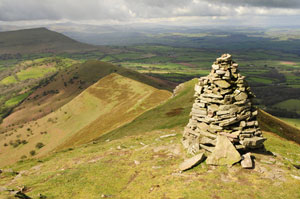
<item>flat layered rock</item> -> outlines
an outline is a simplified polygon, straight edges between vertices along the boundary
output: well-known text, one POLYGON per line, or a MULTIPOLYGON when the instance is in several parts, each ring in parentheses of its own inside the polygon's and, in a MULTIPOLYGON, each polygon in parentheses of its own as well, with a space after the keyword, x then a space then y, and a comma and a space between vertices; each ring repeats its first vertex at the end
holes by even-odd
POLYGON ((204 153, 202 153, 204 152, 200 153, 193 157, 186 160, 182 163, 179 166, 180 171, 185 171, 192 168, 193 167, 199 164, 204 161, 205 157, 204 153))
POLYGON ((247 153, 243 155, 242 158, 241 164, 242 168, 247 169, 252 169, 254 165, 253 164, 252 158, 251 157, 251 153, 247 153))
POLYGON ((218 135, 216 145, 211 155, 207 158, 206 163, 210 165, 225 165, 230 166, 240 161, 241 159, 241 157, 239 153, 235 148, 228 138, 226 136, 218 135))
POLYGON ((230 83, 226 82, 228 81, 222 80, 218 80, 214 82, 216 85, 222 88, 229 88, 231 86, 230 83))
POLYGON ((263 142, 267 139, 263 137, 253 137, 249 138, 246 138, 243 140, 239 142, 247 148, 253 148, 251 149, 259 148, 263 147, 263 142))

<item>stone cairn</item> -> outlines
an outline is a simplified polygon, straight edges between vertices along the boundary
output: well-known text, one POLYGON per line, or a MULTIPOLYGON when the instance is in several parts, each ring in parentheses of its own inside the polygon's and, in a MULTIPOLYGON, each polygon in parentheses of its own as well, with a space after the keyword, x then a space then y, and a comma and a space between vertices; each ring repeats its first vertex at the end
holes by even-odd
POLYGON ((224 54, 213 63, 211 72, 208 76, 200 78, 198 83, 195 86, 195 96, 196 98, 190 114, 191 117, 183 133, 183 146, 188 149, 188 153, 195 154, 204 149, 208 154, 212 153, 218 143, 217 141, 219 136, 226 136, 238 152, 239 151, 249 151, 252 149, 263 148, 263 143, 266 139, 262 137, 262 133, 258 125, 257 116, 258 113, 252 105, 252 99, 254 96, 245 80, 245 76, 240 75, 238 69, 238 64, 233 61, 231 55, 227 54, 224 54))

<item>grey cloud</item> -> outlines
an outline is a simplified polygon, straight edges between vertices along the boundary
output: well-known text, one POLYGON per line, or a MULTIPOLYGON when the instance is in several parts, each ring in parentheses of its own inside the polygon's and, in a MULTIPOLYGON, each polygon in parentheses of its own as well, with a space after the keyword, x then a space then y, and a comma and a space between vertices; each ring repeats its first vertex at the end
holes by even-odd
POLYGON ((253 10, 257 7, 262 7, 267 10, 274 7, 288 10, 284 8, 300 8, 300 0, 0 0, 0 21, 23 21, 46 20, 55 21, 60 20, 79 21, 90 20, 101 21, 112 20, 122 22, 126 21, 129 22, 138 20, 181 17, 192 16, 220 16, 233 17, 237 15, 259 15, 253 10), (235 10, 235 6, 244 6, 250 10, 250 12, 239 12, 235 10))
POLYGON ((109 1, 93 0, 82 1, 82 0, 28 0, 0 0, 0 21, 30 20, 49 20, 68 19, 72 20, 111 19, 119 20, 126 19, 130 17, 130 15, 127 10, 123 8, 123 0, 113 0, 109 1))
POLYGON ((207 1, 207 2, 217 4, 217 3, 234 5, 237 6, 252 6, 256 7, 275 8, 287 8, 296 9, 300 8, 300 0, 204 0, 207 1))

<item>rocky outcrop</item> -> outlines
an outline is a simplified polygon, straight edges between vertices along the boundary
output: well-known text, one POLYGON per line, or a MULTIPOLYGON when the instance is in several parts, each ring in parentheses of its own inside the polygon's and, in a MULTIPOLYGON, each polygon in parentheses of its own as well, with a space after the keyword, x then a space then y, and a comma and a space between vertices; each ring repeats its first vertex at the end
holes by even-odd
MULTIPOLYGON (((249 150, 263 147, 263 143, 266 139, 262 137, 262 133, 258 125, 257 116, 257 111, 252 105, 252 100, 254 96, 245 80, 245 76, 241 75, 238 70, 238 64, 233 61, 231 55, 227 54, 224 54, 213 63, 211 72, 208 76, 200 78, 198 83, 195 86, 195 100, 190 115, 191 117, 187 125, 184 130, 182 143, 189 153, 196 154, 199 150, 203 149, 215 155, 215 150, 221 150, 218 145, 218 138, 224 140, 223 136, 230 141, 233 147, 237 150, 249 150)), ((209 156, 207 160, 208 161, 212 160, 209 156)))

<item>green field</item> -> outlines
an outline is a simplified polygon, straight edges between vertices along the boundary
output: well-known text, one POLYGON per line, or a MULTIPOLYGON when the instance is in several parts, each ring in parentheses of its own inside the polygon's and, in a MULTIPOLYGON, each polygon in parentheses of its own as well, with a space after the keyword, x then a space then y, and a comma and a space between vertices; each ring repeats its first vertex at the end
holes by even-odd
POLYGON ((291 111, 295 111, 299 113, 300 113, 300 99, 290 99, 279 103, 273 106, 283 109, 285 109, 291 111))
POLYGON ((14 97, 6 101, 5 104, 6 107, 10 107, 14 106, 18 104, 22 101, 27 97, 29 96, 30 92, 26 93, 25 93, 14 97))
POLYGON ((55 67, 32 67, 25 70, 22 70, 16 74, 19 80, 22 81, 29 79, 35 79, 40 78, 49 73, 57 71, 55 67))
POLYGON ((300 119, 286 118, 279 118, 291 125, 299 129, 300 129, 300 119))
POLYGON ((9 76, 5 78, 0 81, 0 84, 9 85, 10 84, 17 83, 17 81, 14 76, 9 76))

